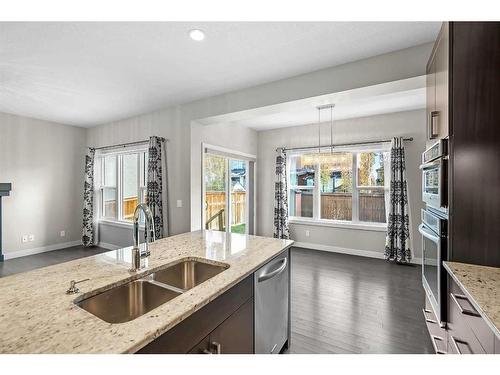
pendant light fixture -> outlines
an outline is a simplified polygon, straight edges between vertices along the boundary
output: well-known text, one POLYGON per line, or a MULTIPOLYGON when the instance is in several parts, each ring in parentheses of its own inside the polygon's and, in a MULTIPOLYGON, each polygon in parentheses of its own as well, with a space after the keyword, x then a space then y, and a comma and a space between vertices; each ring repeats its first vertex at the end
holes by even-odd
POLYGON ((328 104, 326 105, 319 106, 317 107, 318 113, 318 147, 317 160, 319 161, 321 157, 321 111, 325 109, 330 109, 330 152, 332 155, 334 150, 333 137, 333 121, 334 123, 333 110, 336 104, 328 104))

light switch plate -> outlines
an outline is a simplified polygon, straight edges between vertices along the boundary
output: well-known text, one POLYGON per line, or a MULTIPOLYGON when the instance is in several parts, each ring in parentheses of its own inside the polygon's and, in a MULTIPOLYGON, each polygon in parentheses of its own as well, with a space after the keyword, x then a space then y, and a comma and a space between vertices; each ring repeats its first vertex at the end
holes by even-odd
POLYGON ((177 200, 177 208, 181 208, 183 204, 182 200, 177 200))
POLYGON ((305 231, 305 236, 308 237, 310 236, 310 231, 308 230, 305 231))
POLYGON ((60 237, 65 237, 65 230, 61 230, 63 231, 60 231, 60 237))

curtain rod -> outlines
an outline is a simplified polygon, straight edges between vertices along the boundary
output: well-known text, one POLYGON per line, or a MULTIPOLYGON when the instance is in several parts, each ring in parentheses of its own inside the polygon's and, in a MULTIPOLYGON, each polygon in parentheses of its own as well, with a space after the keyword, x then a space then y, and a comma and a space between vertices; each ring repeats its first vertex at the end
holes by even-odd
MULTIPOLYGON (((139 141, 124 143, 113 145, 104 146, 100 147, 89 147, 87 148, 92 148, 96 150, 105 149, 115 148, 124 147, 132 145, 140 144, 149 143, 149 139, 147 140, 139 141)), ((160 139, 168 142, 169 140, 165 138, 161 137, 157 137, 160 139)))
MULTIPOLYGON (((326 145, 318 146, 294 147, 294 148, 279 147, 275 150, 277 151, 281 151, 280 150, 284 151, 301 150, 313 149, 324 148, 332 148, 343 146, 365 145, 383 143, 387 143, 392 141, 392 139, 388 139, 390 140, 386 140, 370 141, 353 143, 335 144, 326 145)), ((413 137, 409 137, 411 138, 403 138, 403 141, 409 141, 409 142, 413 141, 413 137)))

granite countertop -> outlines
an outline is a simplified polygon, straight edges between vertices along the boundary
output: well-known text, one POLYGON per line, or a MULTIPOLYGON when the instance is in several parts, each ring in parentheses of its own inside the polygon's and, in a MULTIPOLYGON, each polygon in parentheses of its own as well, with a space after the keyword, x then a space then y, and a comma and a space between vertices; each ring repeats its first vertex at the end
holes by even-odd
POLYGON ((126 248, 10 276, 0 279, 0 353, 131 353, 135 352, 239 282, 273 257, 292 245, 294 241, 212 231, 196 231, 159 240, 150 245, 151 254, 148 260, 148 268, 136 273, 130 273, 131 248, 126 248), (228 269, 171 300, 146 314, 126 323, 115 324, 107 323, 77 306, 74 302, 121 284, 145 275, 168 264, 177 262, 184 258, 202 258, 209 262, 230 265, 228 269), (77 295, 65 294, 71 280, 86 279, 91 279, 78 285, 81 292, 77 295))
POLYGON ((475 308, 479 312, 496 335, 500 340, 500 268, 475 265, 453 262, 444 262, 444 266, 451 276, 466 293, 468 298, 475 308))

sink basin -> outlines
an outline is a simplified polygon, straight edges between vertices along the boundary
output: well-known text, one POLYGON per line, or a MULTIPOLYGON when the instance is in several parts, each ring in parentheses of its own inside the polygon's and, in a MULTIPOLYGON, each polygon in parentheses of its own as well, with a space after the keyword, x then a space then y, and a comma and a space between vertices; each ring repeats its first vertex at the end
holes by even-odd
POLYGON ((180 293, 167 289, 145 280, 137 280, 114 288, 97 295, 84 300, 78 303, 80 307, 107 322, 112 323, 121 323, 130 321, 148 312, 179 295, 180 293))
POLYGON ((166 284, 185 291, 198 285, 225 270, 227 267, 192 260, 184 261, 177 264, 156 272, 151 275, 152 279, 158 282, 166 284))

